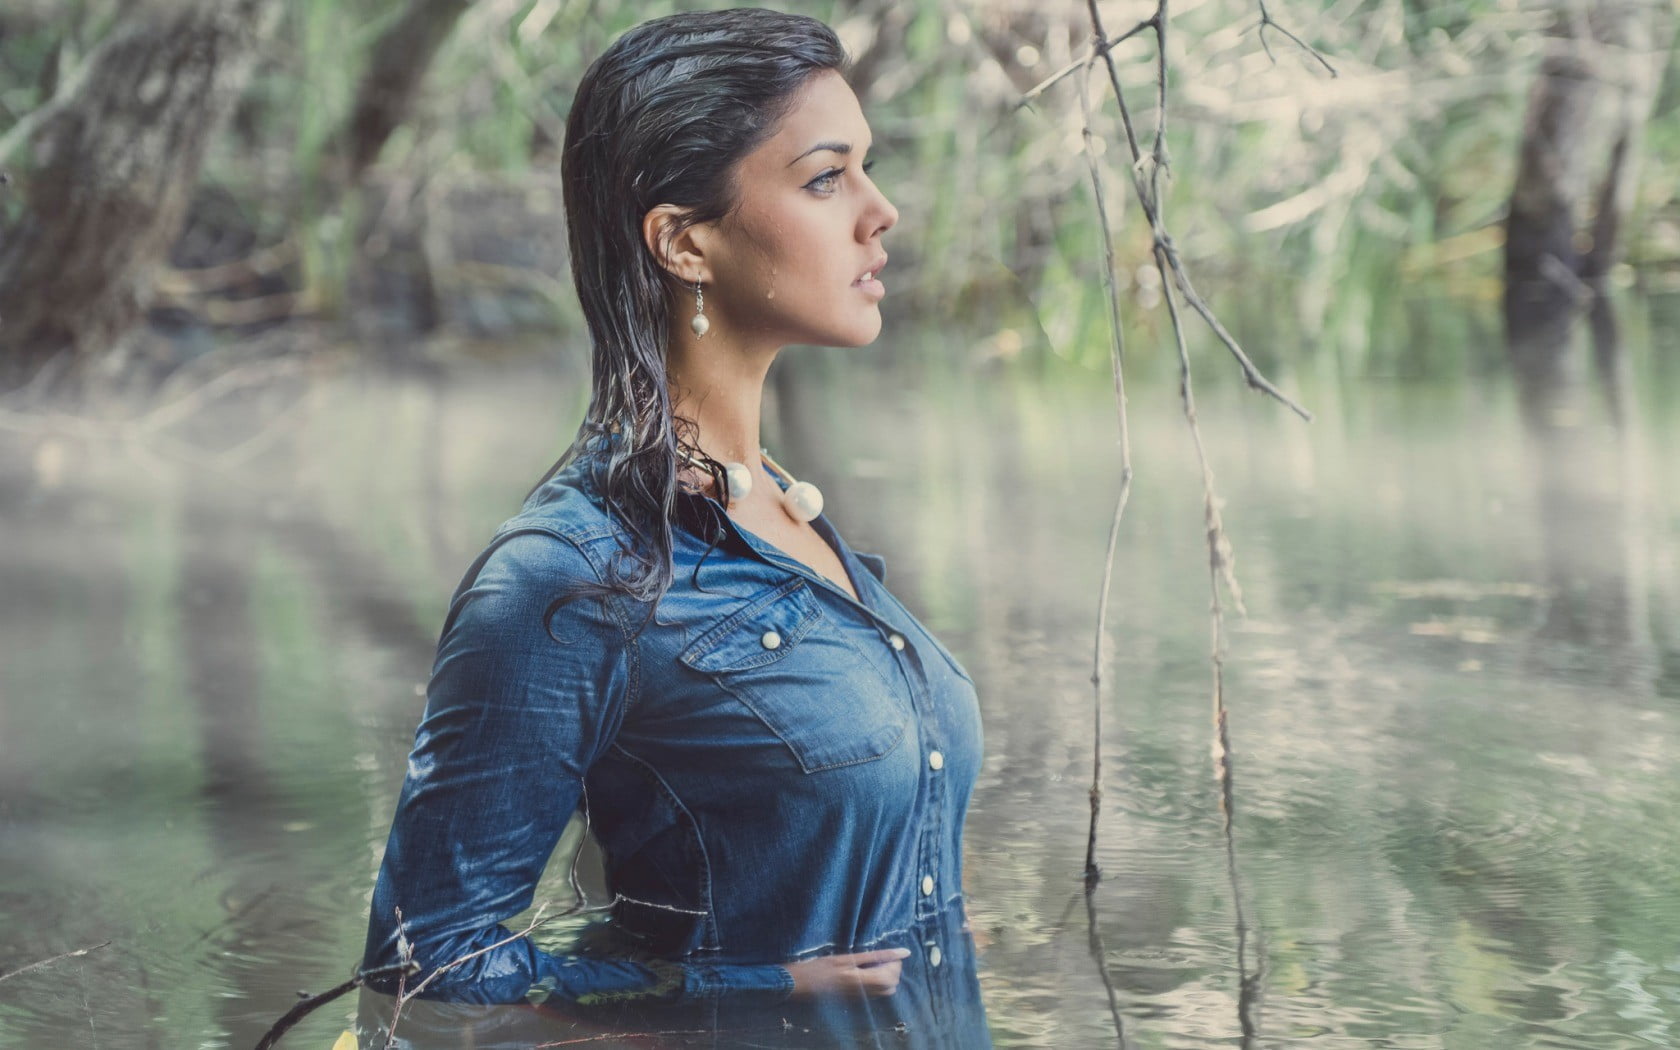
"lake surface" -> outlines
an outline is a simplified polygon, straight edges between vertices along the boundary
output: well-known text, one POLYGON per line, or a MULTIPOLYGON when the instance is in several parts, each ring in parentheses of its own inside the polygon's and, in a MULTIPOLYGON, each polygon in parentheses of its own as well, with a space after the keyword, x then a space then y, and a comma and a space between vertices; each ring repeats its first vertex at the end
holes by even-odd
MULTIPOLYGON (((1105 877, 1087 905, 1082 886, 1092 739, 1091 653, 1104 546, 1119 469, 1108 376, 1016 359, 945 368, 939 338, 889 332, 862 351, 791 349, 777 365, 765 436, 778 461, 824 488, 830 519, 856 548, 885 556, 888 586, 965 662, 981 692, 988 749, 967 832, 967 884, 986 1024, 999 1047, 1673 1047, 1680 1039, 1680 355, 1672 334, 1630 341, 1625 426, 1610 427, 1599 391, 1584 378, 1552 405, 1545 435, 1523 427, 1512 382, 1501 373, 1440 383, 1279 376, 1319 414, 1311 425, 1226 382, 1202 392, 1200 408, 1248 616, 1227 609, 1226 693, 1234 765, 1234 850, 1228 853, 1213 766, 1207 569, 1199 476, 1168 375, 1132 391, 1135 490, 1121 531, 1103 665, 1105 800, 1098 851, 1105 877)), ((0 1047, 250 1047, 298 998, 350 975, 446 600, 465 566, 569 440, 584 403, 579 363, 502 349, 423 372, 324 358, 157 418, 150 434, 112 442, 70 424, 0 435, 0 970, 106 941, 108 946, 0 982, 0 1047)), ((357 1010, 352 996, 312 1014, 280 1045, 328 1048, 357 1010)), ((570 899, 557 863, 537 900, 570 899)), ((1229 371, 1209 350, 1202 372, 1229 371)))

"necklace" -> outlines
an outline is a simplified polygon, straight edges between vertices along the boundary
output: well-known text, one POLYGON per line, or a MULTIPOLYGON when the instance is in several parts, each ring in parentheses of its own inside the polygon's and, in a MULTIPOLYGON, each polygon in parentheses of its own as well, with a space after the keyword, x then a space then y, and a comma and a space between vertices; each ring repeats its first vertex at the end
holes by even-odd
MULTIPOLYGON (((788 488, 779 494, 782 509, 794 520, 803 523, 811 521, 821 514, 824 503, 822 492, 814 484, 796 479, 770 456, 767 449, 761 448, 760 452, 764 462, 789 482, 788 488)), ((730 461, 723 463, 732 505, 751 493, 755 472, 743 463, 730 461)), ((698 458, 685 450, 678 450, 689 464, 703 470, 705 466, 698 458)))

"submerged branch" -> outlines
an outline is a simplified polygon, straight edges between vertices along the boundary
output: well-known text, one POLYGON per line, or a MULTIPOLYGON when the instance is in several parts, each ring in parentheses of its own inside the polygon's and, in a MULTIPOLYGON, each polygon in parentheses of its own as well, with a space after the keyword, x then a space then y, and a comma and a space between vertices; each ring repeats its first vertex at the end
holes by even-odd
POLYGON ((256 1045, 255 1050, 268 1050, 276 1045, 285 1032, 297 1024, 301 1019, 320 1007, 337 999, 365 983, 368 979, 404 970, 409 964, 401 963, 377 969, 359 972, 350 979, 325 992, 305 998, 274 1023, 256 1045))
POLYGON ((70 951, 11 970, 0 973, 0 981, 4 981, 30 971, 48 966, 65 959, 84 956, 92 952, 109 946, 112 942, 108 940, 95 945, 70 951))
POLYGON ((1106 993, 1108 1006, 1116 1033, 1119 1050, 1127 1050, 1124 1024, 1116 988, 1106 966, 1106 949, 1100 933, 1094 899, 1095 885, 1087 882, 1085 890, 1088 944, 1092 957, 1096 960, 1106 993))

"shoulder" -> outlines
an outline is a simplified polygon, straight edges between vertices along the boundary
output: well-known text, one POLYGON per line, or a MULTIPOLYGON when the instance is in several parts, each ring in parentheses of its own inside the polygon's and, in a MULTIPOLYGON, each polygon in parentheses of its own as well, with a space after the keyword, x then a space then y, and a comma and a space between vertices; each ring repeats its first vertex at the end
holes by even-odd
POLYGON ((544 625, 552 630, 557 613, 563 619, 602 620, 602 626, 617 621, 594 601, 576 600, 604 590, 603 555, 589 549, 601 539, 523 513, 503 523, 465 571, 452 599, 444 631, 505 630, 513 624, 544 625))
POLYGON ((519 513, 502 523, 495 534, 497 538, 516 533, 548 533, 583 550, 592 551, 604 541, 624 542, 629 534, 611 509, 594 476, 598 461, 593 457, 583 456, 569 463, 537 487, 526 499, 519 513))

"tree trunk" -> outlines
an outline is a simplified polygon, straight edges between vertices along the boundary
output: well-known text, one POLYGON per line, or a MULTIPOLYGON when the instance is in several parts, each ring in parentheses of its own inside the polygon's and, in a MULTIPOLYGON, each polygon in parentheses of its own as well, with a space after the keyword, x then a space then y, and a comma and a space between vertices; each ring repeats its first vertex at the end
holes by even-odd
POLYGON ((1648 688, 1652 649, 1642 588, 1645 573, 1634 537, 1641 511, 1626 417, 1634 408, 1605 280, 1621 252, 1621 234, 1635 194, 1643 127, 1648 122, 1671 30, 1665 2, 1654 0, 1600 0, 1563 9, 1532 92, 1507 226, 1505 310, 1507 344, 1527 436, 1549 595, 1533 648, 1534 660, 1554 659, 1560 641, 1572 644, 1571 654, 1591 653, 1595 669, 1620 688, 1648 688), (1594 398, 1576 321, 1585 313, 1590 319, 1592 355, 1603 396, 1594 398), (1607 427, 1594 418, 1599 405, 1608 408, 1607 427), (1595 191, 1590 183, 1594 168, 1604 171, 1595 191))
POLYGON ((406 119, 423 77, 461 15, 474 0, 411 0, 401 17, 372 46, 367 69, 358 87, 355 104, 346 127, 345 144, 348 184, 355 185, 367 167, 377 159, 392 132, 406 119))
POLYGON ((1571 318, 1614 263, 1620 248, 1620 229, 1634 197, 1643 127, 1649 118, 1672 28, 1663 0, 1575 0, 1560 6, 1538 77, 1530 93, 1517 174, 1509 207, 1505 249, 1505 314, 1519 368, 1532 339, 1543 345, 1556 342, 1544 332, 1571 318), (1590 169, 1605 168, 1595 199, 1597 216, 1588 217, 1590 169))
POLYGON ((162 0, 126 15, 110 37, 89 54, 86 76, 53 110, 32 137, 34 162, 21 181, 25 209, 16 224, 0 234, 0 390, 39 380, 40 387, 68 390, 81 386, 103 359, 114 358, 151 299, 151 273, 177 233, 209 143, 246 86, 260 45, 280 12, 280 0, 162 0))

